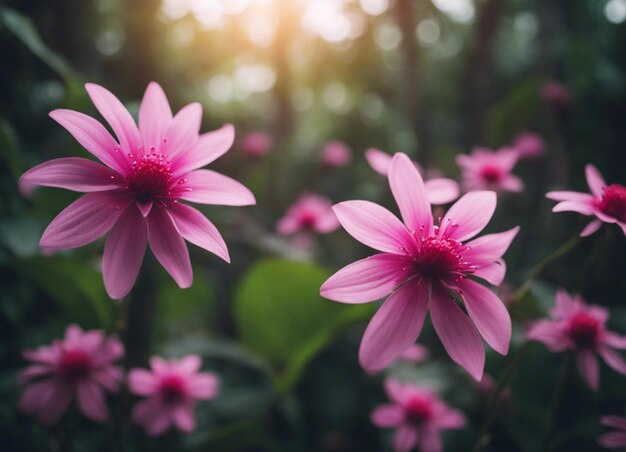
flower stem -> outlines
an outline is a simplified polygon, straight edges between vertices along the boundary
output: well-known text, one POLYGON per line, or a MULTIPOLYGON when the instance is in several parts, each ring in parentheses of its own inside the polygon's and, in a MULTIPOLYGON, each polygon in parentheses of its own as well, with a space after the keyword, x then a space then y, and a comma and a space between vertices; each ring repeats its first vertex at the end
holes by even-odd
POLYGON ((568 376, 571 359, 571 355, 568 353, 563 358, 559 372, 557 383, 552 396, 548 409, 546 420, 546 431, 542 443, 541 450, 545 452, 550 451, 550 442, 556 426, 556 422, 565 386, 568 376))

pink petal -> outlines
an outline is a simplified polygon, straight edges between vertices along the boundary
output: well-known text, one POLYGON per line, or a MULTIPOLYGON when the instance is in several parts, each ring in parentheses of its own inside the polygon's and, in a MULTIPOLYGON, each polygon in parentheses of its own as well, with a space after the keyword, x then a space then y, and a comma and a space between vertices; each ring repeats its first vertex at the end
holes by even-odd
POLYGON ((196 425, 193 410, 191 404, 183 404, 175 407, 172 412, 172 416, 173 422, 182 432, 189 433, 195 430, 196 425))
POLYGON ((172 194, 178 196, 182 199, 193 202, 206 204, 238 206, 253 205, 256 203, 255 198, 251 191, 239 182, 231 178, 216 172, 209 170, 197 170, 190 173, 186 176, 187 182, 176 187, 172 190, 172 194))
POLYGON ((405 227, 393 214, 383 207, 372 202, 356 200, 358 201, 347 201, 334 205, 333 209, 339 221, 347 232, 360 242, 379 251, 396 254, 405 254, 407 247, 412 247, 413 239, 405 227))
POLYGON ((500 188, 512 192, 520 192, 524 189, 524 185, 520 178, 514 175, 508 174, 510 175, 505 176, 503 180, 500 183, 500 188))
POLYGON ((418 439, 420 452, 443 452, 443 444, 440 433, 437 429, 431 428, 426 428, 421 431, 418 439))
POLYGON ((474 324, 484 339, 494 350, 503 355, 508 353, 509 346, 512 332, 511 319, 509 313, 501 300, 491 291, 485 287, 471 280, 467 279, 462 281, 458 286, 462 289, 462 293, 468 313, 474 324))
POLYGON ((463 254, 463 258, 475 265, 481 266, 493 263, 502 257, 519 231, 519 225, 505 232, 485 235, 466 243, 466 250, 463 254))
POLYGON ((399 208, 404 222, 409 230, 417 231, 422 230, 425 236, 429 236, 433 221, 432 216, 431 207, 426 194, 423 181, 421 176, 409 158, 404 153, 396 153, 392 159, 389 170, 389 183, 395 200, 399 208))
POLYGON ((371 372, 380 371, 391 363, 412 343, 417 339, 422 328, 428 306, 429 290, 424 283, 417 286, 413 283, 407 283, 391 295, 381 306, 372 318, 366 329, 361 342, 359 353, 359 360, 363 368, 371 372))
POLYGON ((97 192, 84 195, 60 212, 45 230, 40 241, 40 247, 60 249, 81 247, 94 241, 110 230, 124 212, 132 200, 115 192, 97 192))
POLYGON ((176 175, 183 175, 191 171, 205 166, 211 163, 220 157, 230 149, 235 139, 235 131, 232 125, 228 124, 219 129, 200 135, 196 143, 187 151, 176 159, 173 164, 173 169, 176 175))
POLYGON ((371 422, 375 425, 382 428, 388 428, 397 427, 404 419, 404 411, 402 407, 398 405, 388 404, 377 406, 370 415, 371 422))
POLYGON ((503 259, 499 259, 499 260, 489 265, 481 267, 472 274, 474 276, 482 279, 488 282, 493 285, 498 286, 501 284, 504 279, 506 272, 506 264, 503 259))
POLYGON ((355 262, 343 268, 333 275, 321 286, 320 293, 323 297, 346 303, 361 303, 377 300, 387 295, 405 279, 405 272, 402 268, 405 264, 405 257, 397 255, 384 253, 375 255, 355 262))
POLYGON ((19 410, 27 414, 34 414, 38 412, 47 405, 49 401, 54 399, 55 395, 62 386, 53 379, 47 379, 42 381, 34 383, 27 387, 20 399, 18 404, 19 410))
POLYGON ((118 99, 110 92, 99 85, 88 83, 85 87, 92 101, 100 113, 109 124, 113 130, 117 137, 122 149, 129 153, 137 153, 141 147, 141 141, 138 129, 132 117, 128 111, 118 99))
POLYGON ((150 151, 152 147, 156 152, 160 152, 160 147, 165 137, 172 119, 172 114, 168 100, 160 85, 155 82, 150 82, 145 92, 139 111, 139 129, 141 133, 145 150, 150 151))
POLYGON ((592 350, 586 349, 577 351, 576 356, 576 360, 580 372, 586 382, 593 391, 597 391, 599 386, 599 366, 598 361, 592 350))
POLYGON ((79 112, 68 110, 54 110, 48 115, 66 129, 77 141, 82 146, 106 165, 124 175, 130 166, 126 154, 128 150, 122 151, 119 145, 102 124, 95 119, 89 116, 79 112))
POLYGON ((460 188, 458 183, 452 179, 444 178, 437 178, 426 181, 424 184, 428 200, 432 205, 442 205, 450 203, 459 197, 460 193, 460 188))
POLYGON ((601 220, 607 223, 616 223, 618 220, 614 217, 606 214, 594 206, 592 209, 592 214, 596 216, 601 220))
POLYGON ((203 400, 209 400, 214 398, 217 396, 219 387, 219 379, 213 374, 204 372, 191 376, 189 379, 189 393, 193 398, 203 400))
POLYGON ((164 359, 158 356, 152 356, 150 359, 150 365, 154 372, 159 375, 166 373, 170 371, 170 363, 164 359))
POLYGON ((20 384, 24 384, 33 379, 48 375, 52 373, 55 369, 53 366, 45 364, 35 364, 37 365, 32 365, 19 372, 18 377, 20 384))
POLYGON ((610 348, 605 346, 601 346, 598 350, 599 353, 605 362, 614 370, 619 373, 626 375, 626 363, 622 357, 616 352, 610 348))
POLYGON ((598 442, 602 447, 609 448, 618 448, 626 446, 626 432, 616 431, 618 432, 612 432, 606 433, 602 435, 598 438, 598 442))
POLYGON ((202 362, 201 358, 197 355, 188 355, 178 360, 173 367, 179 372, 186 375, 190 375, 195 373, 201 368, 202 362))
POLYGON ((92 376, 93 380, 99 384, 104 387, 110 392, 115 393, 119 391, 119 387, 122 380, 123 376, 121 368, 114 366, 109 366, 107 367, 101 368, 93 372, 92 376))
POLYGON ((572 201, 581 203, 592 204, 594 200, 594 198, 591 194, 571 191, 552 191, 545 194, 546 198, 556 201, 572 201))
POLYGON ((38 419, 45 425, 51 425, 57 422, 66 411, 71 401, 73 393, 72 388, 68 385, 59 385, 54 393, 54 396, 48 399, 38 412, 38 419))
POLYGON ((105 287, 108 294, 112 299, 121 299, 129 293, 135 282, 142 263, 146 248, 148 235, 147 222, 136 209, 128 208, 110 231, 105 244, 102 265, 102 270, 105 287))
POLYGON ((370 148, 365 151, 365 157, 372 169, 383 176, 387 176, 391 162, 392 156, 386 153, 374 148, 370 148))
POLYGON ((613 348, 622 349, 626 349, 626 337, 611 332, 605 331, 603 335, 603 342, 607 345, 613 348))
POLYGON ((439 231, 439 236, 460 241, 466 240, 474 236, 484 229, 490 220, 494 213, 497 201, 495 192, 490 191, 474 191, 466 194, 457 201, 447 212, 441 222, 441 227, 439 231))
POLYGON ((626 418, 618 416, 609 415, 601 417, 600 423, 605 426, 615 428, 615 429, 626 430, 626 418))
POLYGON ((396 431, 393 437, 393 446, 394 452, 408 452, 415 447, 418 441, 418 435, 417 431, 414 427, 406 425, 401 425, 396 431))
POLYGON ((544 343, 551 352, 559 352, 568 348, 568 341, 561 329, 559 323, 549 320, 540 320, 535 322, 534 322, 526 333, 526 337, 530 340, 538 341, 544 343))
POLYGON ((128 375, 128 385, 131 392, 136 395, 143 396, 150 396, 155 394, 158 389, 159 380, 154 373, 144 369, 132 369, 128 375))
POLYGON ((576 212, 585 215, 591 215, 595 212, 593 206, 574 201, 564 201, 557 204, 553 207, 552 212, 558 213, 556 212, 571 211, 576 212))
POLYGON ((161 403, 159 399, 153 397, 142 401, 136 404, 133 410, 132 415, 133 421, 144 426, 147 432, 152 436, 158 435, 166 431, 171 426, 171 418, 168 408, 161 403))
POLYGON ((148 216, 153 206, 154 202, 151 200, 144 201, 140 200, 136 200, 135 203, 142 217, 144 217, 144 218, 148 216))
POLYGON ((442 288, 433 285, 433 290, 430 308, 432 323, 447 352, 453 361, 465 368, 476 381, 480 381, 484 369, 485 355, 484 348, 478 332, 470 319, 457 305, 442 288))
POLYGON ((602 226, 603 222, 600 220, 595 220, 587 224, 587 225, 580 234, 581 237, 586 237, 591 235, 594 233, 602 226))
POLYGON ((400 355, 400 359, 410 362, 417 363, 424 362, 430 357, 430 353, 427 347, 419 344, 412 344, 400 355))
POLYGON ((391 377, 385 378, 384 385, 385 391, 390 399, 396 404, 404 406, 412 394, 412 388, 398 380, 391 377))
POLYGON ((459 429, 465 426, 466 422, 465 417, 461 411, 454 409, 446 409, 435 421, 437 428, 444 429, 459 429))
POLYGON ((173 420, 170 412, 163 410, 156 412, 153 419, 146 426, 147 431, 148 435, 153 436, 158 436, 162 434, 168 430, 171 426, 173 424, 173 420))
POLYGON ((176 226, 181 235, 190 242, 218 256, 227 262, 230 262, 227 246, 217 228, 199 211, 189 206, 178 203, 169 206, 168 210, 173 219, 176 226))
POLYGON ((574 300, 563 288, 558 288, 555 299, 555 305, 551 312, 552 317, 556 319, 564 319, 569 317, 576 313, 578 309, 577 303, 574 300))
POLYGON ((186 288, 192 285, 193 274, 188 250, 182 237, 178 231, 172 219, 165 208, 159 205, 155 205, 148 219, 148 239, 151 248, 156 258, 181 288, 186 288))
POLYGON ((88 418, 96 422, 103 422, 107 420, 108 414, 104 397, 103 391, 95 382, 89 381, 78 382, 76 395, 80 411, 88 418))
POLYGON ((198 102, 189 104, 184 107, 176 114, 171 123, 167 132, 166 140, 162 146, 162 152, 168 155, 172 162, 180 154, 186 151, 197 142, 202 118, 202 107, 198 102))
POLYGON ((603 194, 603 190, 607 185, 604 179, 598 170, 594 165, 588 164, 585 168, 585 173, 588 185, 591 191, 596 198, 601 198, 603 194))

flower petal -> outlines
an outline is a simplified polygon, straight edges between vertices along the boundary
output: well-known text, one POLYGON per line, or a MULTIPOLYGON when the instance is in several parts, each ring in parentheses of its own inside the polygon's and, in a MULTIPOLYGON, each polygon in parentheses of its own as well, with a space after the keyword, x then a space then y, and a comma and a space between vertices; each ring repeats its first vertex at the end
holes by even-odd
POLYGON ((504 279, 506 272, 506 264, 504 260, 500 259, 495 262, 491 264, 481 267, 472 274, 474 276, 482 279, 486 281, 495 286, 499 286, 504 279))
POLYGON ((176 114, 171 122, 167 132, 166 138, 161 148, 163 153, 168 155, 172 162, 177 156, 186 151, 195 144, 198 138, 202 117, 202 107, 199 103, 195 102, 185 106, 176 114))
POLYGON ((601 418, 600 423, 605 426, 615 428, 615 429, 626 430, 626 418, 624 417, 608 415, 601 418))
POLYGON ((591 205, 574 201, 562 201, 554 206, 552 209, 552 212, 556 212, 571 211, 579 213, 583 215, 592 215, 594 212, 594 207, 591 205))
POLYGON ((196 425, 193 411, 192 404, 182 404, 175 407, 172 412, 172 418, 173 422, 179 430, 186 433, 190 433, 195 429, 196 425))
POLYGON ((371 413, 370 418, 372 423, 377 426, 383 428, 388 428, 397 427, 404 419, 404 411, 401 406, 392 404, 387 404, 376 407, 371 413))
POLYGON ((205 166, 213 162, 227 152, 231 147, 235 138, 235 132, 234 128, 230 123, 219 129, 200 135, 196 143, 173 162, 173 170, 176 175, 183 175, 191 171, 205 166))
POLYGON ((172 119, 172 114, 168 100, 163 90, 159 84, 153 81, 147 87, 139 109, 139 128, 143 141, 144 149, 149 152, 153 147, 156 152, 160 152, 160 147, 165 137, 172 119))
POLYGON ((597 350, 605 362, 613 369, 617 372, 622 374, 626 374, 626 363, 622 357, 616 352, 612 349, 606 346, 602 346, 597 350))
POLYGON ((76 391, 76 395, 80 411, 88 418, 96 422, 103 422, 107 420, 108 414, 102 388, 92 381, 87 380, 78 383, 76 391))
POLYGON ((399 208, 404 222, 409 230, 417 231, 422 230, 425 236, 429 236, 433 222, 430 202, 428 200, 423 181, 421 176, 411 161, 406 154, 400 153, 396 153, 392 159, 389 170, 389 183, 395 200, 399 208))
POLYGON ((381 306, 372 318, 366 329, 362 339, 359 351, 359 360, 363 368, 371 372, 380 371, 394 361, 411 343, 415 342, 421 331, 428 306, 429 291, 425 284, 417 285, 413 283, 407 283, 391 295, 381 306))
POLYGON ((596 219, 586 225, 582 232, 580 234, 581 237, 586 237, 591 235, 597 231, 603 224, 604 223, 600 220, 596 219))
POLYGON ((591 194, 571 191, 552 191, 545 194, 546 198, 556 201, 572 201, 582 203, 592 204, 594 199, 594 198, 591 194))
POLYGON ((155 374, 145 369, 136 368, 131 370, 128 375, 128 385, 131 392, 136 395, 141 396, 150 396, 155 394, 158 389, 159 381, 155 374))
POLYGON ((84 195, 60 212, 45 230, 40 241, 40 247, 59 249, 74 248, 83 246, 94 241, 110 230, 133 200, 116 192, 96 192, 84 195))
POLYGON ((391 163, 392 156, 386 153, 374 148, 370 148, 365 151, 365 157, 370 166, 378 173, 384 176, 388 176, 389 167, 391 163))
POLYGON ((178 361, 174 361, 174 368, 180 373, 186 375, 190 375, 196 373, 200 369, 202 365, 202 361, 200 356, 193 354, 182 357, 178 361))
POLYGON ((107 238, 104 249, 102 267, 104 283, 108 295, 113 299, 121 299, 129 293, 135 282, 142 263, 146 248, 148 235, 147 222, 135 208, 129 208, 124 212, 110 232, 107 238))
POLYGON ((441 222, 441 226, 439 232, 439 237, 444 237, 462 242, 474 236, 484 229, 491 219, 495 210, 497 201, 495 192, 489 191, 475 191, 466 194, 457 201, 447 212, 441 222))
POLYGON ((561 329, 558 322, 547 320, 540 320, 531 324, 531 325, 526 334, 527 339, 541 342, 545 344, 551 352, 559 352, 568 348, 568 341, 561 329))
POLYGON ((626 446, 626 432, 618 431, 603 434, 598 438, 598 442, 602 447, 607 448, 618 448, 626 446))
POLYGON ((576 356, 577 365, 581 374, 588 385, 593 391, 597 391, 599 386, 599 366, 598 361, 592 350, 587 349, 584 349, 577 351, 576 356))
POLYGON ((341 269, 332 276, 321 286, 320 293, 325 298, 346 303, 362 303, 377 300, 387 295, 405 279, 405 272, 402 268, 405 264, 405 257, 394 254, 385 253, 371 256, 353 263, 341 269))
POLYGON ((594 165, 588 164, 585 168, 585 173, 588 185, 591 191, 596 198, 601 198, 603 194, 603 190, 607 185, 604 179, 598 170, 594 165))
POLYGON ((458 183, 452 179, 444 178, 435 178, 424 182, 424 186, 426 191, 427 197, 430 204, 437 205, 443 205, 451 202, 458 198, 460 193, 460 188, 458 183))
POLYGON ((191 376, 189 380, 189 390, 192 397, 202 400, 209 400, 214 398, 217 396, 219 387, 219 380, 216 374, 204 372, 191 376))
POLYGON ((417 444, 418 440, 418 434, 416 428, 408 425, 401 425, 394 434, 393 439, 393 448, 394 452, 408 452, 412 450, 417 444))
POLYGON ((231 178, 211 170, 197 170, 190 173, 185 177, 186 183, 180 184, 172 190, 172 194, 188 201, 206 204, 238 206, 253 205, 256 203, 255 198, 251 191, 239 182, 231 178))
POLYGON ((463 254, 463 258, 475 265, 482 266, 493 263, 502 257, 519 231, 519 225, 505 232, 485 235, 466 243, 466 249, 463 254))

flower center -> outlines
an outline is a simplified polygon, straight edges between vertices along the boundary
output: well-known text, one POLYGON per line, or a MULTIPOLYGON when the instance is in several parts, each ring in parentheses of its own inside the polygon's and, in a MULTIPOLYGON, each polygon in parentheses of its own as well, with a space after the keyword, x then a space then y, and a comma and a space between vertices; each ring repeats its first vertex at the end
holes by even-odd
POLYGON ((420 250, 414 260, 414 264, 419 274, 431 279, 457 280, 464 277, 467 274, 475 271, 476 267, 472 266, 465 262, 461 254, 463 250, 463 244, 455 240, 447 239, 440 239, 432 237, 422 239, 420 250))
POLYGON ((66 378, 73 380, 84 378, 88 375, 92 367, 92 360, 86 353, 81 350, 64 350, 59 366, 60 373, 66 378))
POLYGON ((303 213, 300 219, 301 226, 308 229, 312 229, 315 226, 316 222, 316 217, 314 214, 308 213, 303 213))
POLYGON ((156 199, 168 197, 173 176, 169 163, 163 154, 157 153, 151 153, 144 156, 137 160, 133 159, 131 172, 127 179, 128 186, 134 193, 137 200, 142 201, 148 201, 156 199))
POLYGON ((480 169, 480 176, 485 180, 490 183, 496 183, 500 181, 502 176, 502 172, 500 168, 492 165, 486 165, 480 169))
POLYGON ((160 394, 166 403, 173 403, 178 402, 185 398, 187 394, 187 390, 186 381, 178 375, 167 375, 161 380, 160 387, 160 394))
POLYGON ((422 397, 414 396, 404 407, 406 420, 411 423, 416 424, 420 424, 432 418, 433 414, 433 410, 432 405, 429 400, 422 397))
POLYGON ((580 312, 571 317, 566 327, 566 333, 575 345, 579 347, 590 347, 596 344, 600 329, 600 322, 595 318, 585 313, 580 312))
POLYGON ((605 214, 615 218, 620 221, 626 222, 626 187, 616 184, 612 184, 604 189, 602 199, 597 203, 597 207, 605 214))

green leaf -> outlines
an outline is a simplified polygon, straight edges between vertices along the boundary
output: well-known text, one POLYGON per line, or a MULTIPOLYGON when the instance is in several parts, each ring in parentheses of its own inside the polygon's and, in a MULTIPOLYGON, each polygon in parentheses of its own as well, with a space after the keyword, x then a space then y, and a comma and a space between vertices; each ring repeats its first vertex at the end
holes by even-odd
POLYGON ((7 121, 0 117, 0 156, 4 162, 4 166, 8 168, 16 181, 22 173, 24 167, 21 154, 17 152, 17 137, 14 131, 7 121))

